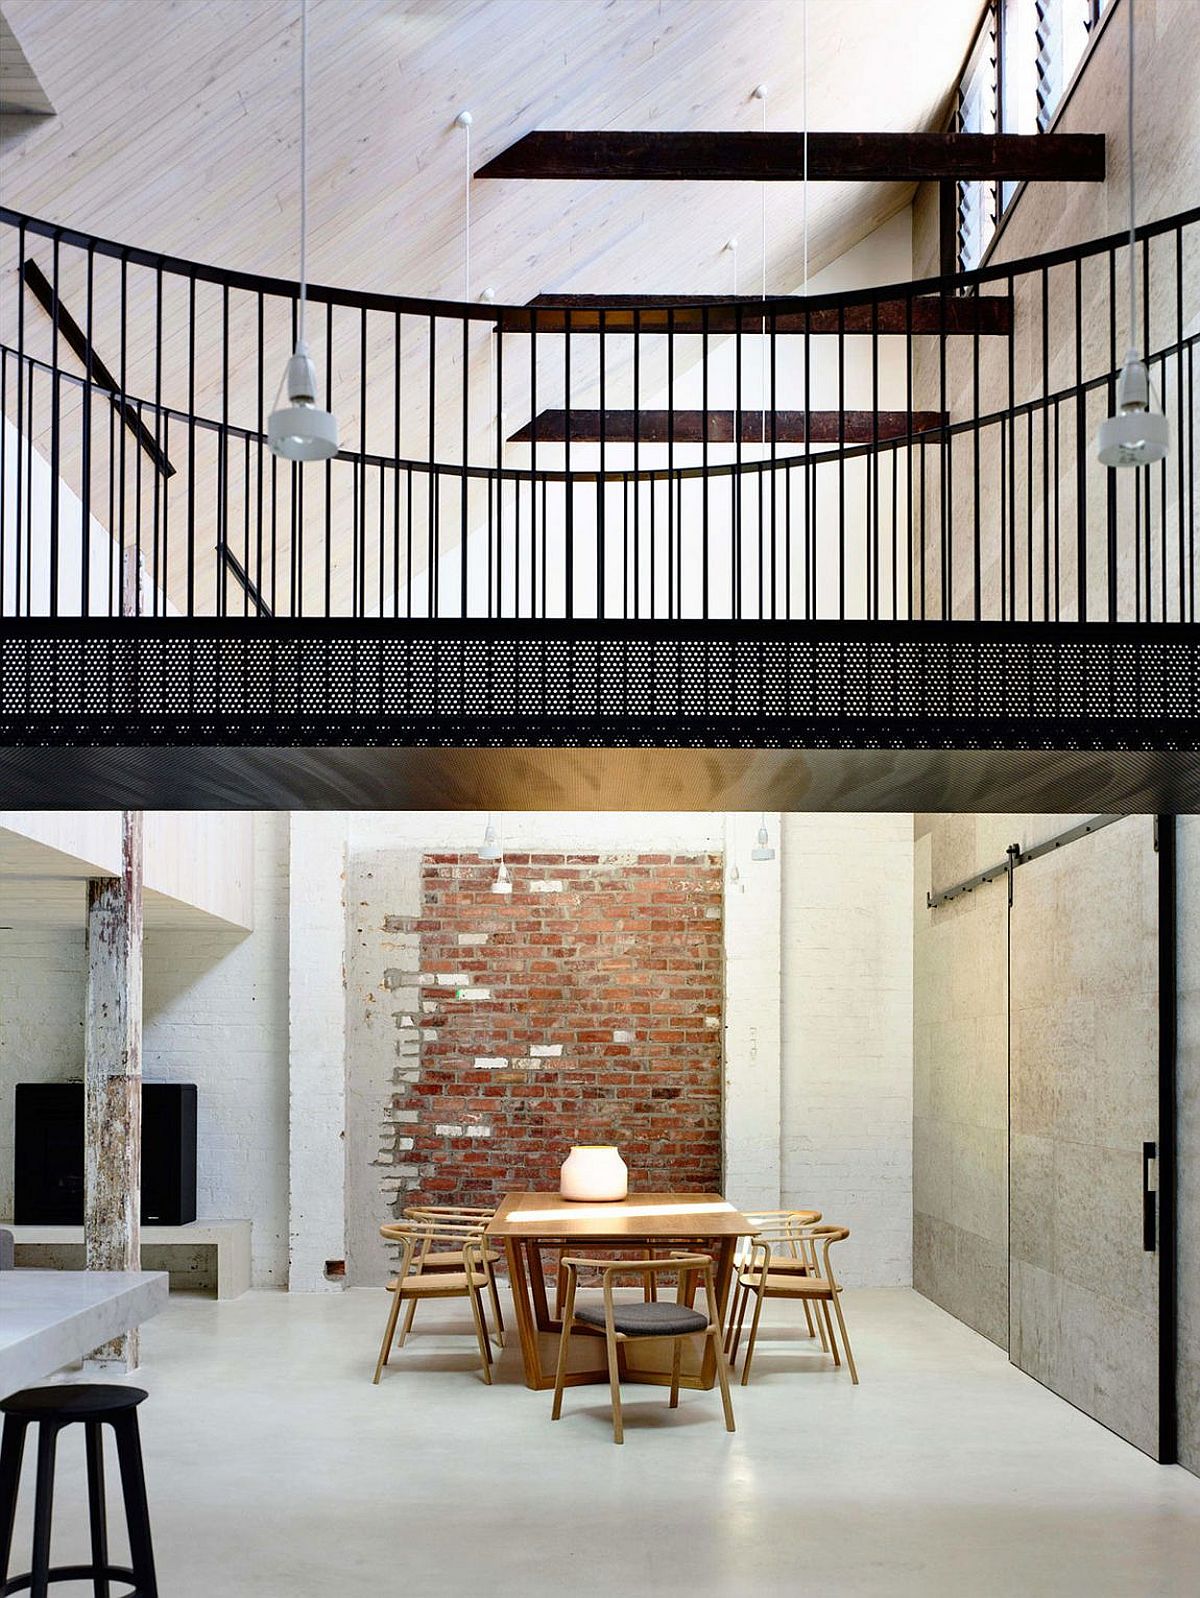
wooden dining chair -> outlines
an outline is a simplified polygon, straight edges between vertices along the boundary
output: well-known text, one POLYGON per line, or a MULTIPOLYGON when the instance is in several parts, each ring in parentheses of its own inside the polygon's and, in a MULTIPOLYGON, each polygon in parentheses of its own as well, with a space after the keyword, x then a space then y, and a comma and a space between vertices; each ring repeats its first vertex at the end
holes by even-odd
POLYGON ((392 1348, 402 1302, 410 1304, 416 1299, 466 1298, 470 1303, 483 1366, 484 1381, 490 1386, 492 1355, 484 1320, 482 1294, 489 1280, 484 1263, 485 1245, 480 1231, 465 1232, 442 1224, 411 1221, 381 1225, 381 1237, 400 1246, 401 1256, 398 1274, 387 1285, 393 1296, 373 1380, 378 1384, 392 1348), (422 1248, 444 1252, 458 1252, 462 1268, 433 1271, 416 1269, 413 1264, 422 1248))
POLYGON ((627 1261, 566 1257, 567 1285, 555 1381, 552 1420, 560 1419, 570 1337, 575 1326, 604 1332, 611 1389, 613 1437, 615 1444, 624 1443, 620 1387, 618 1348, 624 1342, 657 1338, 674 1341, 669 1407, 678 1407, 683 1340, 697 1334, 712 1338, 727 1430, 733 1433, 735 1425, 713 1279, 713 1261, 708 1255, 683 1253, 664 1259, 627 1261), (616 1303, 613 1296, 616 1276, 632 1272, 641 1275, 677 1274, 679 1279, 676 1303, 656 1300, 616 1303), (576 1306, 579 1268, 597 1269, 602 1273, 602 1303, 576 1306), (704 1283, 707 1313, 690 1308, 689 1299, 699 1282, 704 1283))
MULTIPOLYGON (((739 1239, 735 1256, 735 1286, 729 1302, 729 1316, 726 1332, 726 1348, 731 1352, 745 1314, 749 1290, 742 1285, 741 1276, 750 1267, 752 1247, 756 1237, 764 1238, 772 1244, 772 1267, 777 1272, 787 1274, 807 1274, 809 1264, 799 1244, 799 1232, 821 1221, 820 1210, 778 1209, 748 1212, 746 1217, 755 1227, 754 1235, 739 1239)), ((828 1350, 820 1313, 815 1318, 806 1299, 804 1307, 809 1337, 820 1335, 823 1347, 828 1350)))
MULTIPOLYGON (((858 1376, 840 1300, 841 1286, 836 1279, 830 1259, 831 1246, 850 1237, 849 1229, 832 1225, 816 1225, 797 1231, 795 1237, 806 1270, 779 1272, 770 1239, 766 1236, 753 1239, 751 1264, 739 1273, 738 1285, 755 1298, 755 1308, 742 1371, 742 1386, 748 1383, 763 1303, 768 1299, 799 1299, 824 1321, 823 1343, 838 1367, 841 1361, 833 1324, 836 1320, 853 1385, 858 1385, 858 1376)), ((729 1355, 731 1365, 735 1362, 742 1324, 739 1316, 729 1355)))
MULTIPOLYGON (((404 1214, 407 1219, 446 1227, 472 1235, 482 1235, 495 1212, 494 1208, 420 1204, 406 1208, 404 1214)), ((501 1252, 484 1242, 483 1262, 488 1278, 488 1291, 492 1307, 498 1347, 504 1348, 505 1330, 495 1271, 502 1258, 501 1252)), ((427 1243, 414 1259, 414 1269, 429 1271, 460 1271, 464 1268, 460 1249, 434 1249, 427 1243)), ((409 1301, 397 1346, 403 1347, 414 1320, 418 1299, 414 1298, 409 1301)))

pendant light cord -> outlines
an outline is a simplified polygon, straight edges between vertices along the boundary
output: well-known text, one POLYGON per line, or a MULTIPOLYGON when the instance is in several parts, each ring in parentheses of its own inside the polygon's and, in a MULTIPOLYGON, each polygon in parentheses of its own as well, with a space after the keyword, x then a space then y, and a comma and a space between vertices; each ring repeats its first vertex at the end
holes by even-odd
POLYGON ((1130 211, 1129 234, 1130 262, 1129 282, 1130 286, 1130 349, 1141 350, 1137 327, 1137 296, 1138 278, 1135 229, 1136 209, 1134 110, 1135 76, 1135 0, 1125 0, 1128 7, 1128 62, 1127 135, 1129 170, 1129 201, 1130 211))
POLYGON ((301 0, 300 91, 300 289, 298 316, 298 336, 297 349, 299 353, 306 353, 307 247, 307 111, 308 79, 308 0, 301 0))
POLYGON ((808 85, 808 0, 802 0, 803 31, 802 36, 802 122, 803 144, 802 148, 803 256, 803 292, 807 296, 809 271, 809 189, 808 182, 809 160, 808 85))

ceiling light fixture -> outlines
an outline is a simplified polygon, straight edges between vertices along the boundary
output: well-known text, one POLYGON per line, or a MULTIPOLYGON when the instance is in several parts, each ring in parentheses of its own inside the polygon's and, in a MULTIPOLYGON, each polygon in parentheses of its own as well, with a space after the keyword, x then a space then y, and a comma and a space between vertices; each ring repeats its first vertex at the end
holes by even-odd
POLYGON ((486 861, 493 861, 502 859, 502 851, 497 839, 496 832, 491 815, 489 814, 486 826, 482 845, 478 853, 478 859, 486 861))
POLYGON ((502 860, 498 868, 496 880, 491 884, 490 890, 493 894, 502 895, 511 895, 513 891, 513 886, 508 869, 502 860))
POLYGON ((1135 0, 1128 0, 1128 64, 1127 139, 1129 164, 1129 345, 1116 386, 1116 412, 1101 423, 1096 439, 1097 459, 1108 468, 1139 467, 1161 461, 1167 455, 1170 442, 1169 420, 1159 408, 1151 409, 1152 388, 1147 365, 1137 347, 1138 271, 1135 227, 1136 205, 1134 127, 1135 59, 1135 0))
POLYGON ((338 428, 335 416, 317 403, 317 378, 306 340, 307 262, 307 166, 308 0, 301 0, 300 182, 300 277, 296 343, 285 369, 268 422, 268 442, 273 455, 300 462, 328 460, 338 453, 338 428))
POLYGON ((770 846, 768 832, 765 821, 765 813, 762 813, 760 826, 758 830, 756 846, 751 850, 751 860, 763 862, 775 860, 776 850, 770 846))

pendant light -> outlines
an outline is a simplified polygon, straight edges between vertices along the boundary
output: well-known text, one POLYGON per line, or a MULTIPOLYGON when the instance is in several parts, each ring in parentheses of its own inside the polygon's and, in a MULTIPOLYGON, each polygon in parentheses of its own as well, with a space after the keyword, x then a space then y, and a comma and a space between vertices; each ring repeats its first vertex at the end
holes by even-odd
POLYGON ((513 891, 513 886, 507 865, 502 860, 498 867, 497 876, 490 888, 490 892, 497 895, 511 895, 513 891))
POLYGON ((497 861, 502 859, 502 851, 498 842, 496 832, 491 815, 489 815, 485 829, 483 842, 478 852, 478 859, 485 861, 497 861))
POLYGON ((1127 140, 1129 156, 1129 273, 1130 295, 1129 344, 1116 388, 1117 413, 1101 423, 1096 440, 1097 457, 1104 466, 1115 468, 1145 466, 1165 459, 1170 443, 1169 421, 1159 408, 1151 408, 1152 390, 1147 366, 1137 347, 1137 255, 1135 229, 1136 203, 1134 148, 1135 0, 1126 0, 1128 11, 1128 69, 1127 140))
POLYGON ((751 860, 759 862, 766 862, 774 860, 776 856, 776 850, 770 845, 768 832, 765 821, 765 813, 762 813, 760 826, 758 830, 756 846, 751 850, 751 860))
POLYGON ((273 455, 300 462, 328 460, 338 453, 338 428, 335 416, 317 404, 317 378, 306 340, 307 263, 307 162, 308 0, 301 0, 300 183, 300 282, 296 344, 284 372, 268 424, 268 442, 273 455))

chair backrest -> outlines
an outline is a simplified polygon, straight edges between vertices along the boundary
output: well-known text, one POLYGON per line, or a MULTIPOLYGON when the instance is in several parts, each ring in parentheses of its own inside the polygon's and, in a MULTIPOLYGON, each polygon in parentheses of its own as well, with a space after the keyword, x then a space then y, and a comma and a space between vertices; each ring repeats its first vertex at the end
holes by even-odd
POLYGON ((833 1244, 849 1238, 850 1232, 848 1228, 832 1224, 807 1226, 797 1233, 797 1244, 812 1273, 828 1280, 835 1288, 837 1284, 830 1258, 830 1249, 833 1244))
POLYGON ((753 1244, 760 1239, 770 1243, 772 1253, 788 1254, 793 1258, 801 1258, 798 1240, 800 1232, 821 1221, 821 1212, 816 1210, 780 1209, 748 1212, 746 1217, 756 1228, 754 1237, 738 1239, 737 1258, 739 1265, 748 1262, 753 1252, 753 1244))
MULTIPOLYGON (((680 1305, 690 1303, 689 1278, 699 1277, 705 1286, 710 1318, 714 1325, 718 1320, 714 1286, 714 1261, 709 1254, 678 1252, 666 1258, 623 1260, 601 1259, 564 1255, 561 1262, 574 1279, 579 1269, 597 1270, 601 1275, 606 1309, 611 1311, 615 1280, 618 1275, 635 1274, 642 1276, 662 1274, 678 1274, 677 1301, 680 1305)), ((574 1281, 568 1289, 568 1298, 573 1295, 574 1281)))
POLYGON ((461 1252, 466 1268, 482 1269, 484 1252, 483 1225, 416 1219, 380 1225, 380 1235, 387 1242, 399 1245, 401 1252, 399 1276, 407 1276, 415 1263, 419 1266, 422 1259, 432 1251, 461 1252))

